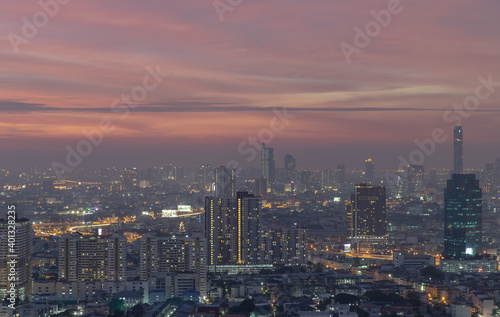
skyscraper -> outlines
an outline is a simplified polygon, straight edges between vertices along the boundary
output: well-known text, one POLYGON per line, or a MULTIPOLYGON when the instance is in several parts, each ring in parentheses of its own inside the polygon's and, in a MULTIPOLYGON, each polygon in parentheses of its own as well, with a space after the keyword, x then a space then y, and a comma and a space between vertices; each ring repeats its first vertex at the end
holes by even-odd
POLYGON ((236 171, 231 169, 227 169, 225 166, 221 166, 215 169, 215 185, 214 192, 216 197, 235 197, 237 189, 237 180, 236 171))
POLYGON ((15 296, 23 300, 27 296, 31 295, 32 283, 32 243, 34 235, 31 223, 28 219, 15 216, 15 224, 11 223, 13 218, 9 218, 7 213, 0 221, 0 300, 11 294, 9 294, 11 282, 15 284, 15 296), (14 259, 15 263, 13 267, 14 269, 14 275, 10 275, 11 263, 14 259), (11 235, 12 230, 8 227, 15 226, 15 235, 11 235), (13 240, 9 242, 9 238, 13 238, 13 240))
POLYGON ((290 183, 294 181, 295 181, 296 173, 296 161, 295 159, 292 155, 288 154, 284 157, 285 178, 285 183, 290 183))
POLYGON ((408 168, 406 180, 406 195, 409 196, 419 197, 423 194, 424 190, 424 165, 409 165, 408 168))
POLYGON ((208 265, 227 264, 253 264, 259 262, 259 251, 260 221, 261 200, 253 195, 246 192, 238 192, 236 197, 232 198, 222 197, 205 197, 205 218, 206 234, 208 242, 208 265))
POLYGON ((333 181, 333 173, 331 169, 323 169, 321 173, 321 189, 324 190, 331 188, 333 181))
POLYGON ((267 180, 267 192, 271 192, 275 184, 275 170, 274 149, 266 147, 267 146, 262 142, 261 157, 261 176, 267 180))
POLYGON ((453 174, 451 180, 448 180, 444 195, 444 255, 445 259, 452 259, 461 260, 478 253, 482 253, 482 192, 479 183, 474 174, 453 174))
POLYGON ((345 166, 343 165, 338 165, 337 168, 335 177, 336 179, 337 186, 340 190, 345 187, 346 183, 346 179, 345 166))
POLYGON ((461 126, 454 126, 454 174, 458 174, 463 172, 463 131, 461 126))
POLYGON ((386 235, 386 226, 387 222, 386 217, 386 188, 382 186, 374 186, 363 183, 355 186, 355 190, 351 197, 351 201, 347 207, 347 223, 348 235, 351 237, 382 237, 386 235))
POLYGON ((365 182, 370 184, 374 183, 374 174, 375 172, 374 167, 374 163, 372 159, 366 159, 365 162, 365 182))

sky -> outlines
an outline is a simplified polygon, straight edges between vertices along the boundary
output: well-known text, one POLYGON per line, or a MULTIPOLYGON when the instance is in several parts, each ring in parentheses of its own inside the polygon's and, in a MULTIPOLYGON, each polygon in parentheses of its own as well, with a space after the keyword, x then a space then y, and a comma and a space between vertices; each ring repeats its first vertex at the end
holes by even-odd
POLYGON ((233 161, 242 166, 260 166, 258 155, 253 159, 251 140, 256 144, 266 141, 274 149, 277 166, 283 166, 283 155, 291 153, 301 168, 329 168, 344 163, 348 169, 361 168, 366 158, 373 158, 376 168, 396 168, 400 161, 419 149, 415 142, 431 138, 436 129, 444 130, 446 140, 427 153, 422 161, 426 168, 452 168, 452 126, 460 121, 464 130, 464 168, 478 168, 500 156, 500 54, 498 1, 431 1, 249 0, 184 1, 162 0, 83 1, 79 0, 0 0, 0 168, 30 167, 50 168, 55 161, 69 167, 66 155, 80 145, 81 159, 73 165, 82 167, 123 166, 158 166, 171 163, 188 167, 207 163, 217 165, 233 161), (480 77, 491 83, 489 87, 482 86, 480 77), (468 110, 462 105, 465 100, 472 102, 468 110), (99 130, 101 124, 108 124, 108 130, 99 130), (93 144, 84 134, 95 136, 93 144), (478 88, 482 99, 476 97, 478 88))

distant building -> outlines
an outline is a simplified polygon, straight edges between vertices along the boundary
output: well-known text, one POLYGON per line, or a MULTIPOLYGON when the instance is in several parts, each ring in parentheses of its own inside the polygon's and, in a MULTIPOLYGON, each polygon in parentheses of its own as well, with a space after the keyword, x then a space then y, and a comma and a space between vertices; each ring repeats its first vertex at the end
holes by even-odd
POLYGON ((259 249, 260 221, 261 199, 245 192, 238 192, 236 198, 218 197, 205 197, 205 220, 206 232, 208 243, 208 265, 227 264, 254 264, 259 262, 259 249))
POLYGON ((458 174, 463 172, 463 131, 461 126, 454 126, 454 174, 458 174))
POLYGON ((479 183, 474 174, 453 174, 452 179, 447 181, 447 187, 444 193, 444 255, 445 259, 449 259, 462 260, 482 252, 482 192, 479 183))
POLYGON ((347 225, 348 235, 353 238, 360 237, 384 237, 386 234, 387 219, 386 214, 386 188, 382 186, 374 186, 363 183, 355 186, 355 190, 351 197, 351 201, 347 206, 347 225))
POLYGON ((440 268, 443 272, 452 273, 498 273, 498 260, 493 260, 482 259, 480 260, 440 260, 440 268))
POLYGON ((227 169, 225 166, 221 166, 215 169, 215 185, 214 192, 216 197, 235 197, 237 190, 237 180, 236 171, 233 169, 227 169))
POLYGON ((412 197, 416 197, 420 198, 420 197, 424 192, 424 165, 408 165, 407 177, 406 192, 406 196, 412 197))
POLYGON ((65 281, 125 281, 126 279, 127 255, 127 240, 123 235, 116 233, 112 235, 105 236, 95 235, 83 235, 79 233, 74 233, 61 236, 58 242, 59 252, 58 261, 59 279, 65 281))
POLYGON ((10 297, 11 283, 15 284, 14 290, 16 296, 23 300, 32 293, 32 243, 34 234, 30 220, 23 218, 19 218, 15 215, 11 219, 7 213, 0 221, 0 299, 10 297), (13 275, 9 275, 12 267, 16 273, 13 275), (15 227, 15 235, 12 234, 12 227, 15 227), (11 280, 15 277, 15 281, 11 280))
MULTIPOLYGON (((207 240, 202 234, 182 235, 164 235, 146 234, 140 240, 140 277, 142 281, 151 281, 153 276, 157 278, 162 275, 157 273, 192 273, 196 275, 195 282, 187 289, 195 289, 206 295, 207 271, 207 240)), ((170 284, 175 284, 175 275, 173 275, 174 280, 170 280, 170 284)), ((150 289, 156 289, 152 285, 150 289)))
POLYGON ((365 162, 365 170, 364 181, 367 183, 371 184, 375 182, 374 178, 375 176, 375 172, 374 163, 372 159, 366 159, 365 162))
POLYGON ((292 155, 288 154, 284 157, 285 178, 285 183, 290 183, 296 181, 296 161, 295 159, 292 155))
POLYGON ((261 150, 261 177, 267 180, 267 192, 271 192, 274 187, 276 179, 275 178, 275 170, 274 149, 267 147, 263 142, 261 150))
POLYGON ((307 256, 307 230, 295 227, 288 228, 266 228, 263 233, 264 255, 264 259, 263 263, 268 264, 276 264, 295 265, 306 264, 308 259, 307 256))
POLYGON ((331 169, 323 169, 321 173, 321 189, 324 190, 331 188, 331 187, 333 183, 333 173, 331 169))

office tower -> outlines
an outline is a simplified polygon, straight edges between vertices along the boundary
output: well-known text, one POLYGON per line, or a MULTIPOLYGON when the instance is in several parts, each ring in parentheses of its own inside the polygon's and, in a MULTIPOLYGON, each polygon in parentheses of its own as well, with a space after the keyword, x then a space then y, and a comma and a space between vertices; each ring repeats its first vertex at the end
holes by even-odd
POLYGON ((175 181, 180 183, 184 183, 185 179, 185 171, 183 167, 174 167, 174 177, 175 181))
POLYGON ((454 126, 454 174, 458 174, 463 172, 463 131, 461 126, 454 126))
POLYGON ((347 223, 348 233, 350 237, 382 237, 386 235, 386 188, 382 186, 374 186, 363 183, 355 186, 355 190, 351 197, 351 201, 347 207, 347 223))
MULTIPOLYGON (((34 234, 31 223, 27 218, 19 218, 13 213, 6 213, 4 217, 0 220, 0 300, 11 295, 11 283, 15 284, 15 296, 22 300, 31 295, 32 285, 32 243, 34 234), (15 226, 15 235, 12 234, 11 226, 15 226), (11 272, 11 266, 14 270, 13 275, 9 275, 11 272), (14 218, 8 217, 13 216, 14 218)), ((13 211, 15 209, 8 209, 13 211)))
POLYGON ((373 163, 372 159, 368 159, 366 160, 365 161, 365 170, 364 181, 367 183, 371 184, 375 182, 374 179, 375 170, 374 167, 374 161, 373 163))
POLYGON ((481 182, 482 184, 482 189, 483 193, 492 193, 494 189, 495 175, 495 164, 493 163, 486 163, 485 166, 484 170, 482 172, 481 182))
POLYGON ((207 240, 203 235, 199 234, 185 235, 160 235, 147 233, 140 240, 140 277, 142 281, 151 281, 153 277, 161 276, 162 273, 176 273, 187 272, 196 274, 195 284, 196 288, 201 294, 205 295, 207 290, 207 240))
POLYGON ((236 171, 231 169, 227 169, 225 166, 221 166, 215 169, 215 185, 214 192, 216 197, 235 197, 237 189, 237 180, 236 171))
POLYGON ((100 235, 95 236, 83 235, 79 233, 73 233, 61 236, 58 242, 59 251, 58 260, 59 279, 65 281, 91 281, 95 280, 104 281, 126 281, 127 253, 127 240, 123 235, 116 233, 108 236, 100 235))
POLYGON ((313 171, 307 170, 305 170, 300 173, 301 179, 300 177, 300 182, 308 187, 312 187, 314 184, 314 175, 313 171))
POLYGON ((296 173, 296 162, 295 158, 292 155, 288 154, 284 157, 285 178, 285 183, 290 183, 295 181, 296 173))
POLYGON ((495 193, 500 192, 500 158, 497 158, 495 162, 494 172, 493 191, 495 193))
POLYGON ((482 192, 479 183, 474 174, 453 174, 452 179, 448 180, 444 195, 444 255, 445 259, 452 259, 461 260, 482 252, 482 192))
POLYGON ((408 167, 407 174, 406 195, 412 197, 420 197, 424 192, 424 165, 409 165, 408 167))
POLYGON ((210 165, 208 164, 200 167, 199 176, 199 181, 201 189, 205 190, 206 191, 211 191, 212 189, 213 177, 212 178, 213 172, 213 171, 210 165))
POLYGON ((332 187, 333 181, 333 173, 331 169, 323 169, 321 175, 321 186, 322 190, 325 190, 332 187))
POLYGON ((232 198, 222 197, 205 197, 205 220, 206 232, 208 243, 208 265, 227 264, 251 264, 259 262, 259 244, 258 239, 260 232, 260 220, 261 200, 253 195, 246 192, 238 192, 236 197, 232 198))
POLYGON ((346 179, 345 166, 343 165, 339 165, 337 166, 336 175, 336 181, 338 189, 341 189, 345 187, 346 185, 346 179))
POLYGON ((261 157, 261 176, 267 180, 267 192, 271 192, 275 184, 275 169, 274 150, 273 148, 269 148, 262 142, 261 157))

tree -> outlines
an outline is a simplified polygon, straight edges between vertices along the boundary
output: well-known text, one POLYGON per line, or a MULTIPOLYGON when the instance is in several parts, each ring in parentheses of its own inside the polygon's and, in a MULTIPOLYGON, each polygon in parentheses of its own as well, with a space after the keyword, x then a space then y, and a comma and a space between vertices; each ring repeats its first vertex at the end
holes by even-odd
POLYGON ((421 270, 421 274, 426 277, 428 277, 437 280, 442 280, 444 277, 444 273, 435 267, 433 266, 427 266, 421 270))
POLYGON ((343 293, 342 293, 335 295, 334 300, 334 301, 339 303, 342 304, 358 304, 360 299, 356 296, 349 294, 343 293))

